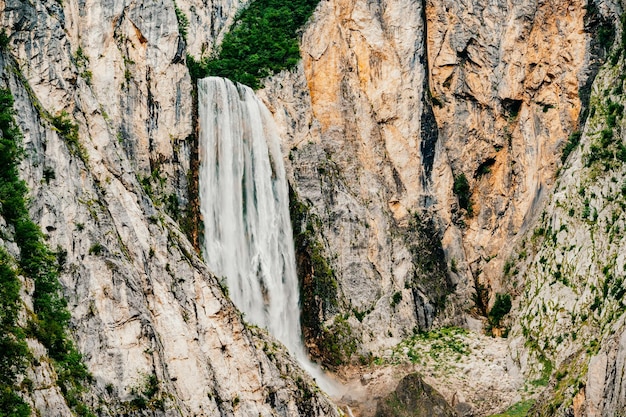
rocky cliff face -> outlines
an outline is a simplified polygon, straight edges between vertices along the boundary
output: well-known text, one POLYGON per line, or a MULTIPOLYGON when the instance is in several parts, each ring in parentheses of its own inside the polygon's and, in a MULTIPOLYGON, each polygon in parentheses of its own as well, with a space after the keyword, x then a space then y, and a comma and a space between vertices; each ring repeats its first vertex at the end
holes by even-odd
MULTIPOLYGON (((340 310, 353 313, 349 320, 358 337, 373 347, 385 342, 380 333, 381 327, 392 337, 399 337, 417 326, 427 328, 432 324, 435 310, 441 305, 431 294, 413 284, 415 270, 410 249, 409 212, 425 207, 427 196, 421 161, 421 125, 431 121, 420 116, 428 105, 424 100, 425 71, 423 65, 424 39, 423 10, 420 2, 394 2, 381 4, 353 1, 321 2, 313 19, 304 31, 302 43, 303 62, 297 71, 273 77, 262 92, 283 129, 284 145, 292 171, 294 187, 299 198, 311 206, 321 223, 322 240, 339 283, 340 310), (395 292, 400 299, 394 304, 392 297, 395 292)), ((448 279, 444 266, 438 278, 446 287, 448 279)))
MULTIPOLYGON (((187 199, 187 179, 191 156, 192 111, 191 84, 184 62, 184 47, 173 3, 29 2, 10 1, 2 4, 2 24, 10 38, 8 51, 2 53, 2 82, 12 90, 19 127, 24 135, 24 159, 20 170, 30 189, 32 217, 44 232, 49 246, 66 254, 61 282, 71 313, 71 332, 94 380, 85 400, 96 414, 213 415, 339 415, 335 408, 278 343, 261 330, 247 326, 168 212, 174 214, 187 199), (78 139, 73 139, 53 122, 62 110, 68 113, 61 117, 78 126, 78 139)), ((42 345, 29 341, 35 359, 27 374, 34 383, 24 394, 34 411, 43 415, 71 415, 42 345)), ((236 3, 217 3, 194 14, 188 29, 196 34, 192 48, 211 47, 224 24, 236 12, 236 3), (198 31, 210 20, 212 31, 198 31)), ((17 256, 9 229, 2 242, 17 256)), ((25 277, 25 302, 28 307, 32 283, 25 277)))
MULTIPOLYGON (((321 3, 313 20, 306 27, 302 39, 303 64, 298 70, 271 78, 262 92, 285 132, 285 156, 291 162, 294 188, 318 218, 320 237, 338 280, 339 310, 361 346, 361 354, 395 344, 416 326, 422 329, 442 323, 459 323, 481 329, 478 315, 487 316, 497 293, 511 293, 516 299, 511 349, 522 371, 541 386, 554 370, 556 377, 535 410, 540 414, 610 415, 624 409, 620 402, 621 349, 617 347, 621 329, 622 269, 620 188, 623 183, 621 117, 621 46, 610 47, 624 6, 614 2, 494 2, 330 1, 321 3), (418 260, 440 252, 421 247, 413 257, 410 235, 420 228, 411 220, 414 214, 432 221, 428 235, 438 237, 443 249, 444 270, 433 268, 426 274, 442 294, 417 279, 426 268, 418 260), (583 156, 566 157, 577 144, 588 114, 589 122, 582 133, 583 156), (606 58, 609 62, 592 88, 596 74, 606 58), (570 221, 580 210, 585 221, 570 221)), ((331 309, 318 315, 332 329, 338 328, 331 309)))
POLYGON ((461 233, 464 253, 460 260, 467 262, 470 275, 479 282, 496 290, 508 243, 530 220, 545 196, 552 188, 561 148, 570 133, 577 129, 581 105, 579 91, 588 81, 591 64, 597 57, 591 55, 591 34, 585 28, 586 5, 584 1, 547 2, 517 2, 511 5, 491 2, 471 2, 466 5, 456 2, 432 2, 427 10, 429 67, 433 95, 436 99, 435 114, 439 126, 442 150, 438 155, 435 172, 450 170, 454 179, 464 174, 470 185, 470 208, 460 212, 454 208, 451 177, 433 177, 435 194, 450 237, 461 233))
POLYGON ((516 252, 509 262, 508 286, 519 292, 520 305, 513 329, 512 351, 518 352, 520 362, 530 367, 537 363, 541 363, 544 376, 549 374, 546 368, 554 368, 556 373, 537 410, 537 415, 607 416, 623 414, 623 383, 618 375, 623 375, 624 301, 625 289, 623 279, 626 264, 624 244, 624 165, 625 161, 623 123, 624 43, 620 29, 607 61, 600 71, 591 89, 589 117, 579 143, 566 159, 554 192, 534 228, 518 246, 516 252))
POLYGON ((342 310, 355 313, 350 323, 368 350, 394 343, 417 326, 423 329, 438 323, 479 325, 469 313, 476 305, 471 301, 477 287, 489 290, 478 299, 478 312, 485 314, 501 284, 501 272, 515 236, 529 226, 553 186, 561 151, 569 135, 578 128, 584 89, 592 81, 599 57, 592 38, 599 21, 593 23, 582 2, 518 2, 512 5, 495 2, 395 1, 376 3, 357 1, 323 1, 304 32, 302 43, 303 62, 298 71, 272 78, 263 93, 284 130, 286 155, 291 162, 297 196, 311 204, 320 221, 327 252, 338 279, 342 310), (437 237, 426 249, 419 225, 426 225, 425 235, 437 237), (465 179, 466 191, 457 189, 460 177, 465 179), (388 337, 381 338, 379 328, 389 329, 388 337))
MULTIPOLYGON (((515 364, 498 348, 497 366, 480 368, 493 381, 506 374, 509 401, 520 384, 517 367, 537 385, 549 384, 534 410, 537 415, 615 416, 624 410, 623 246, 624 136, 622 132, 624 51, 620 18, 625 5, 610 1, 557 1, 331 0, 321 2, 301 35, 302 64, 268 79, 260 92, 282 130, 294 205, 302 217, 304 279, 311 350, 334 364, 359 359, 364 363, 393 356, 390 348, 417 331, 451 323, 481 330, 497 293, 513 294, 510 347, 515 364), (315 285, 323 269, 327 280, 322 292, 315 285), (616 45, 609 51, 613 26, 618 27, 616 45), (607 60, 592 88, 597 70, 607 60)), ((73 2, 5 0, 0 6, 9 44, 2 56, 2 83, 12 90, 26 153, 20 170, 32 193, 31 217, 43 228, 49 247, 67 252, 61 282, 72 313, 72 333, 94 380, 86 402, 101 414, 139 413, 139 398, 152 414, 217 415, 339 415, 334 407, 267 334, 245 324, 180 228, 193 222, 195 142, 193 88, 185 63, 186 54, 205 57, 213 51, 244 1, 73 2), (74 141, 53 122, 59 116, 78 126, 78 141, 74 141)), ((35 358, 28 374, 34 385, 26 397, 42 415, 70 413, 41 344, 29 340, 35 358)), ((496 399, 485 405, 489 382, 466 399, 480 412, 492 411, 496 399)), ((18 258, 10 228, 3 226, 2 245, 18 258)), ((465 380, 459 375, 447 401, 463 393, 465 380)), ((24 303, 29 306, 33 283, 24 277, 24 303)))

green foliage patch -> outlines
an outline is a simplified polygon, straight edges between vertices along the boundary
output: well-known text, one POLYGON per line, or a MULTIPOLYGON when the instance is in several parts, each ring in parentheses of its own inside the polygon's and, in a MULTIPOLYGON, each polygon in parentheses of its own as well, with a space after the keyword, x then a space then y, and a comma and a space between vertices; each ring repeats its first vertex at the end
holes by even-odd
POLYGON ((573 150, 577 147, 580 142, 581 136, 582 135, 580 131, 576 131, 569 136, 568 141, 563 150, 563 152, 561 156, 561 162, 564 163, 573 150))
POLYGON ((66 142, 71 153, 74 155, 78 156, 86 163, 88 159, 88 153, 79 141, 79 130, 78 125, 71 120, 70 115, 65 111, 63 111, 55 116, 51 116, 51 122, 53 126, 59 134, 66 142))
POLYGON ((175 12, 179 29, 179 33, 186 41, 188 33, 189 20, 183 11, 178 7, 176 3, 174 3, 175 12))
POLYGON ((20 307, 20 298, 19 293, 20 283, 15 270, 12 265, 12 260, 3 248, 0 248, 0 410, 6 410, 6 415, 20 417, 30 416, 30 408, 17 393, 19 390, 17 386, 17 377, 25 370, 30 354, 25 341, 24 333, 17 323, 18 312, 20 307))
POLYGON ((390 304, 392 308, 394 308, 399 304, 402 299, 402 293, 399 291, 398 291, 393 294, 391 303, 390 304))
POLYGON ((427 332, 416 331, 414 335, 404 340, 394 347, 392 351, 392 356, 388 359, 391 363, 396 364, 404 362, 408 359, 409 362, 416 364, 432 361, 438 366, 444 363, 446 358, 452 360, 456 363, 460 357, 470 355, 470 347, 466 339, 468 332, 464 329, 456 327, 445 327, 427 332))
POLYGON ((142 376, 142 380, 138 386, 131 387, 130 392, 135 398, 123 404, 125 410, 130 413, 137 411, 149 410, 153 411, 158 410, 165 411, 165 397, 161 391, 159 380, 156 375, 151 374, 142 376))
POLYGON ((261 79, 270 75, 295 66, 300 58, 297 30, 306 23, 320 0, 292 0, 288 2, 280 0, 253 0, 250 5, 239 13, 234 24, 225 36, 218 53, 214 56, 198 61, 188 55, 187 60, 192 78, 197 79, 209 76, 221 76, 257 89, 261 87, 261 79))
MULTIPOLYGON (((19 179, 18 165, 22 154, 20 147, 21 135, 14 121, 13 98, 8 89, 0 89, 0 130, 2 134, 0 141, 0 215, 15 229, 14 239, 20 250, 20 256, 18 264, 19 273, 33 279, 35 286, 33 294, 34 317, 29 324, 29 335, 37 338, 48 350, 49 355, 54 361, 58 377, 58 384, 70 407, 86 416, 85 406, 77 400, 78 394, 83 390, 82 382, 88 381, 90 377, 77 351, 68 337, 66 331, 70 316, 63 297, 58 279, 59 271, 58 257, 45 244, 41 230, 30 218, 27 207, 27 187, 23 180, 19 179)), ((15 326, 10 325, 16 312, 15 296, 19 297, 15 287, 17 278, 11 278, 11 267, 6 267, 2 269, 3 279, 9 285, 3 289, 9 300, 8 313, 4 317, 9 328, 13 329, 7 340, 14 343, 14 349, 18 349, 21 358, 25 352, 20 346, 24 338, 15 326)), ((8 396, 0 401, 12 398, 9 391, 2 390, 8 396)), ((69 125, 60 125, 62 129, 74 129, 69 125)), ((20 360, 16 360, 15 372, 19 369, 20 360)))
MULTIPOLYGON (((21 302, 19 293, 20 283, 13 260, 4 249, 0 247, 0 410, 9 410, 7 415, 24 416, 30 415, 30 408, 17 393, 17 378, 26 367, 30 353, 26 344, 24 334, 17 322, 21 302)), ((0 89, 0 130, 2 134, 0 138, 0 212, 7 220, 19 218, 24 211, 26 187, 23 181, 18 180, 17 162, 21 154, 18 144, 21 139, 21 135, 14 122, 13 115, 13 97, 8 89, 0 89)))
POLYGON ((491 326, 499 326, 501 321, 504 316, 510 312, 512 305, 511 300, 511 296, 508 294, 496 294, 496 300, 492 308, 489 313, 489 318, 491 326))
POLYGON ((614 135, 614 130, 618 123, 623 117, 624 108, 623 104, 613 102, 609 97, 605 102, 605 105, 600 110, 604 116, 607 127, 603 129, 598 133, 597 138, 593 140, 590 146, 589 151, 585 156, 585 166, 590 167, 596 163, 600 163, 605 171, 618 166, 626 162, 626 146, 614 135))
POLYGON ((0 50, 6 50, 10 42, 10 40, 6 32, 4 29, 0 31, 0 50))
POLYGON ((356 352, 358 345, 357 339, 353 336, 351 326, 343 316, 336 316, 332 325, 327 328, 322 325, 322 334, 320 338, 319 346, 324 354, 323 359, 324 364, 331 367, 335 367, 344 363, 348 363, 356 352))
POLYGON ((490 417, 526 417, 532 407, 535 403, 535 400, 524 400, 526 401, 521 401, 511 406, 507 410, 502 413, 493 415, 490 417))
POLYGON ((466 176, 463 172, 457 176, 455 176, 453 186, 453 192, 457 197, 461 208, 466 210, 469 216, 472 216, 473 212, 470 197, 471 197, 470 186, 466 176))

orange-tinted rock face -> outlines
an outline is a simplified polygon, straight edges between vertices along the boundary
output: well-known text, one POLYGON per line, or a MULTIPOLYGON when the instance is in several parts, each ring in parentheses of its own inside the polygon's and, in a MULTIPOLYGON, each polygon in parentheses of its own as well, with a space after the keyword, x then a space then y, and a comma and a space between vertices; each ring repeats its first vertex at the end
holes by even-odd
POLYGON ((447 319, 464 322, 464 312, 471 308, 475 279, 491 288, 492 294, 500 289, 503 266, 518 233, 530 224, 552 187, 560 161, 560 151, 569 135, 577 129, 581 105, 578 89, 588 80, 590 61, 590 34, 585 31, 583 1, 519 2, 514 5, 483 1, 422 1, 394 0, 375 4, 357 0, 323 1, 302 35, 303 72, 282 75, 269 82, 265 94, 284 130, 298 193, 313 203, 322 220, 328 253, 337 258, 334 264, 347 304, 362 310, 385 310, 379 300, 405 290, 406 307, 383 313, 383 317, 403 316, 402 324, 390 324, 401 335, 418 322, 417 302, 407 289, 412 286, 414 263, 409 260, 410 245, 405 238, 410 212, 435 218, 448 265, 456 264, 449 272, 456 294, 450 299, 460 310, 450 306, 447 319), (460 208, 453 190, 454 178, 464 173, 470 185, 472 214, 460 208), (297 78, 306 98, 293 105, 293 92, 287 95, 285 86, 297 78), (308 168, 331 164, 332 180, 326 168, 316 172, 308 168), (309 121, 297 126, 293 119, 309 121))
MULTIPOLYGON (((625 355, 617 347, 624 328, 620 301, 622 281, 613 278, 623 275, 622 208, 617 199, 624 176, 616 146, 624 141, 620 122, 606 120, 608 106, 623 102, 623 65, 618 51, 612 50, 614 63, 603 67, 592 89, 591 82, 607 54, 598 43, 598 24, 611 28, 622 10, 616 2, 604 1, 458 1, 430 0, 423 2, 392 0, 373 5, 363 1, 323 1, 303 37, 303 65, 300 72, 278 76, 264 93, 273 104, 278 118, 307 120, 306 125, 284 124, 295 188, 319 216, 324 243, 340 283, 341 308, 365 349, 377 350, 406 336, 410 327, 449 322, 481 328, 473 317, 476 283, 486 287, 481 308, 488 311, 497 292, 511 292, 514 300, 510 347, 523 371, 533 378, 539 376, 545 360, 585 379, 586 370, 566 368, 573 354, 586 364, 590 356, 599 355, 585 391, 571 391, 572 413, 593 407, 608 416, 624 406, 615 394, 622 384, 599 376, 619 370, 625 355), (415 284, 416 258, 411 256, 409 214, 415 212, 435 218, 455 292, 448 297, 445 311, 437 310, 431 294, 415 284), (612 129, 613 142, 608 163, 589 166, 603 129, 612 129), (461 173, 468 179, 471 210, 461 208, 452 186, 461 173), (581 144, 563 167, 561 155, 570 134, 582 130, 581 144), (293 93, 277 83, 291 80, 306 90, 299 106, 287 100, 293 93), (590 93, 597 114, 583 127, 580 120, 590 93), (508 258, 512 276, 503 279, 503 268, 508 258), (603 355, 616 359, 617 365, 604 365, 603 355), (600 353, 584 346, 601 346, 600 353), (429 103, 435 116, 428 119, 429 103)), ((540 406, 548 406, 552 397, 547 394, 540 406)))
MULTIPOLYGON (((511 239, 532 216, 539 202, 551 189, 559 162, 560 150, 570 134, 577 129, 581 105, 578 92, 582 83, 581 74, 587 67, 589 35, 584 32, 584 16, 583 1, 552 1, 537 5, 527 2, 509 9, 493 6, 494 2, 465 8, 462 2, 430 2, 427 8, 428 50, 432 92, 441 105, 434 107, 444 152, 441 164, 449 164, 454 176, 465 174, 471 186, 473 214, 462 219, 468 225, 464 232, 463 245, 472 273, 496 289, 511 239)), ((443 198, 438 198, 443 212, 448 208, 443 198)), ((442 189, 450 189, 450 184, 442 185, 442 189)))

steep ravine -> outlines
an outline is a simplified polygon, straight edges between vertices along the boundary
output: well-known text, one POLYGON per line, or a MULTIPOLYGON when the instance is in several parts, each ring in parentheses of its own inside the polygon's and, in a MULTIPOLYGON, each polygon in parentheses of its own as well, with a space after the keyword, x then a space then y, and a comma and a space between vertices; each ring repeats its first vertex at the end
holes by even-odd
POLYGON ((502 292, 501 273, 516 236, 529 228, 553 188, 562 150, 570 134, 579 129, 581 104, 578 92, 590 83, 605 52, 595 47, 598 28, 612 18, 590 18, 582 2, 464 2, 392 0, 380 3, 352 0, 323 1, 302 34, 302 65, 298 70, 271 77, 262 93, 283 130, 285 157, 292 172, 294 193, 318 220, 317 232, 338 284, 337 308, 319 313, 324 325, 333 328, 337 313, 342 313, 349 324, 351 338, 358 340, 353 359, 394 345, 417 329, 426 330, 434 326, 453 324, 480 330, 497 294, 502 292))
MULTIPOLYGON (((302 34, 302 66, 270 78, 261 92, 283 130, 285 158, 291 168, 294 194, 306 207, 315 229, 310 232, 321 245, 337 283, 336 302, 326 294, 319 295, 315 313, 321 328, 342 336, 330 340, 346 362, 384 363, 391 348, 417 331, 452 323, 480 331, 495 325, 494 334, 501 335, 513 323, 512 360, 502 351, 495 356, 508 363, 506 380, 515 381, 517 371, 536 384, 520 384, 518 400, 541 392, 551 370, 562 379, 555 367, 540 371, 547 358, 532 353, 536 337, 520 330, 515 320, 499 324, 489 313, 498 295, 512 294, 514 318, 530 314, 525 330, 542 333, 541 349, 547 337, 556 337, 549 343, 559 345, 563 339, 536 321, 549 321, 550 308, 529 310, 524 306, 539 293, 547 306, 552 294, 545 276, 535 271, 524 275, 514 266, 520 243, 551 217, 551 195, 575 174, 562 168, 562 153, 593 111, 594 94, 589 93, 600 65, 611 56, 609 50, 622 10, 616 2, 555 1, 487 2, 408 1, 401 0, 376 3, 354 0, 323 1, 302 34), (433 227, 425 234, 436 239, 412 257, 410 235, 420 230, 413 218, 416 214, 433 227), (414 279, 422 272, 424 258, 437 253, 440 241, 445 256, 425 262, 432 283, 446 294, 444 308, 437 303, 439 294, 414 279), (436 134, 432 167, 428 155, 434 127, 436 134), (433 109, 436 126, 430 123, 428 103, 433 109), (444 273, 432 266, 444 261, 444 273)), ((588 279, 596 280, 601 267, 589 270, 584 256, 572 260, 588 279)), ((485 412, 489 410, 480 394, 471 394, 459 383, 459 392, 485 412)), ((573 292, 554 308, 569 312, 581 294, 573 292)), ((537 407, 545 416, 557 411, 543 408, 544 401, 559 401, 549 389, 537 407)), ((327 349, 324 337, 309 341, 314 349, 327 349)), ((586 349, 583 335, 572 349, 586 349)), ((442 390, 451 385, 440 380, 432 385, 442 390)), ((611 324, 622 315, 619 309, 611 314, 611 324)), ((569 371, 584 380, 586 370, 569 371)), ((529 261, 532 268, 543 258, 539 255, 529 261)), ((604 349, 616 355, 608 338, 604 349)), ((611 254, 596 248, 600 259, 611 254)), ((607 392, 603 398, 620 397, 607 392)))

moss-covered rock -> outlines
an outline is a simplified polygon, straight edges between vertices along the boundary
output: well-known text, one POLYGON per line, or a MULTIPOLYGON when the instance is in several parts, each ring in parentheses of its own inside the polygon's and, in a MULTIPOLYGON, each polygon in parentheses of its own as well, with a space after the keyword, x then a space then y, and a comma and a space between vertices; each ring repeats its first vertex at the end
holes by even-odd
POLYGON ((454 417, 457 415, 440 393, 424 382, 419 374, 415 373, 405 376, 400 382, 395 391, 379 401, 376 412, 375 417, 454 417))

